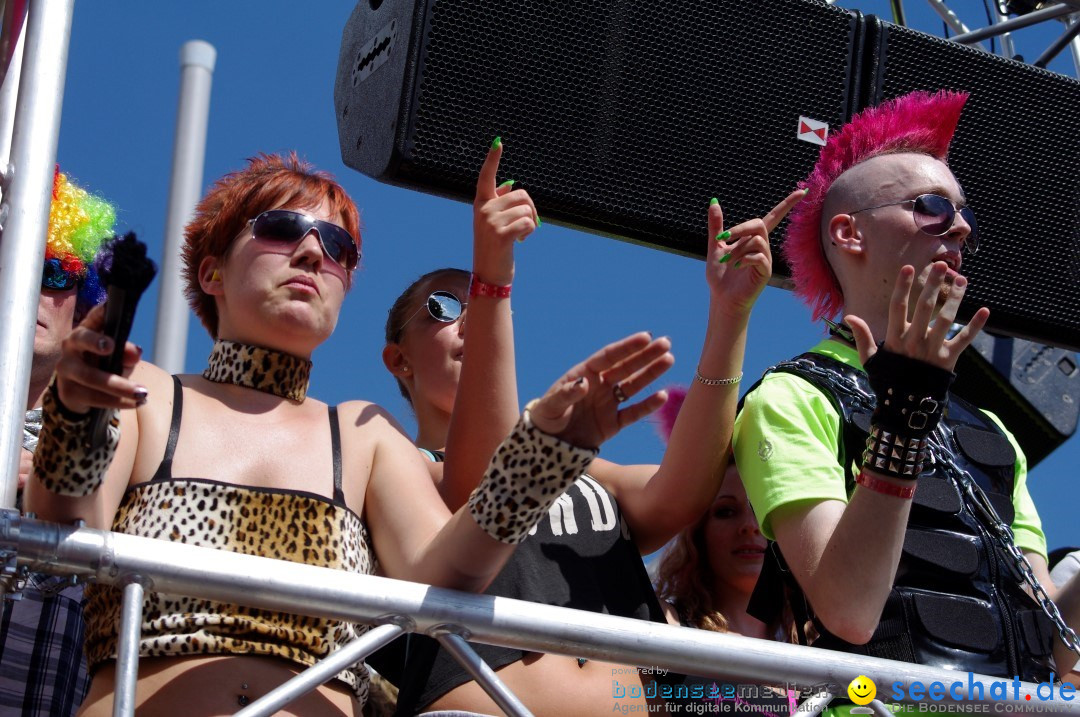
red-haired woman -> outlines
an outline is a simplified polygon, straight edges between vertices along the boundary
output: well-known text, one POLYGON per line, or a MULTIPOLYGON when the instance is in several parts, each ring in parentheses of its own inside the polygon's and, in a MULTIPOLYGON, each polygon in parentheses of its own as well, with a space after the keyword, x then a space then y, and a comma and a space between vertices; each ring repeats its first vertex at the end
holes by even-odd
MULTIPOLYGON (((492 594, 643 619, 664 620, 639 555, 655 550, 700 515, 716 493, 728 450, 749 313, 771 272, 767 233, 801 197, 801 191, 789 197, 769 215, 723 231, 723 215, 715 199, 710 207, 706 278, 710 289, 708 334, 698 366, 698 379, 690 390, 661 466, 621 466, 599 459, 561 495, 545 520, 540 521, 487 591, 492 594)), ((440 269, 416 280, 396 301, 388 316, 383 360, 414 409, 418 425, 417 445, 434 461, 429 465, 442 495, 452 509, 462 504, 476 484, 468 464, 486 451, 518 411, 508 288, 500 299, 477 289, 477 282, 509 285, 513 277, 513 244, 535 226, 520 219, 534 211, 526 193, 495 180, 501 149, 493 149, 480 176, 474 208, 475 252, 501 259, 484 264, 482 273, 440 269), (475 314, 494 305, 500 313, 499 324, 479 326, 475 314), (469 443, 462 441, 461 427, 473 427, 469 443), (472 341, 484 341, 486 350, 476 354, 472 341)), ((639 674, 608 663, 476 644, 477 650, 533 712, 539 715, 593 715, 611 711, 613 673, 641 705, 629 696, 615 701, 628 709, 645 710, 639 674)), ((495 714, 498 708, 464 670, 445 654, 418 656, 415 648, 406 667, 387 667, 404 675, 398 714, 423 708, 495 714)), ((649 374, 597 370, 585 374, 589 385, 599 385, 619 402, 654 378, 649 374)), ((669 341, 661 337, 650 344, 666 351, 669 341)))
MULTIPOLYGON (((525 414, 492 459, 473 501, 452 516, 431 485, 423 460, 382 408, 360 400, 331 407, 306 395, 312 351, 331 335, 359 257, 358 212, 339 184, 295 157, 263 156, 218 181, 199 205, 187 230, 184 255, 188 300, 216 342, 204 373, 174 377, 140 359, 137 347, 127 345, 122 377, 95 369, 97 357, 112 350, 101 331, 104 312, 96 309, 66 342, 55 381, 49 391, 28 503, 43 518, 61 522, 83 519, 93 527, 369 574, 376 560, 388 576, 471 590, 482 590, 512 551, 512 544, 542 513, 510 510, 509 500, 560 487, 586 464, 604 438, 654 404, 616 413, 615 403, 564 377, 525 414), (114 413, 106 445, 86 447, 87 412, 98 406, 114 413), (537 488, 506 478, 509 464, 538 468, 537 488), (539 467, 540 450, 552 455, 539 467)), ((216 715, 234 712, 364 631, 365 626, 275 613, 209 601, 149 593, 144 608, 136 701, 142 715, 216 715)), ((87 653, 95 679, 83 709, 86 715, 108 714, 114 677, 121 595, 115 588, 99 587, 88 591, 87 653)), ((368 693, 368 672, 361 663, 291 704, 289 715, 354 715, 368 693)), ((597 361, 624 361, 635 370, 644 366, 636 344, 623 342, 597 361)))

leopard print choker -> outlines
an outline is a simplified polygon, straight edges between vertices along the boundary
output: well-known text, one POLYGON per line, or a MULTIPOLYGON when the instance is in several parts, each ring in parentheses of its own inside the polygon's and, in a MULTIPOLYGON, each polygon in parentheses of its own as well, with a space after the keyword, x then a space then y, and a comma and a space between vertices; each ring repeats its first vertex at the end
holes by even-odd
POLYGON ((308 386, 312 362, 283 352, 219 339, 215 343, 208 361, 208 366, 202 375, 209 381, 233 384, 266 392, 301 403, 305 399, 308 386))

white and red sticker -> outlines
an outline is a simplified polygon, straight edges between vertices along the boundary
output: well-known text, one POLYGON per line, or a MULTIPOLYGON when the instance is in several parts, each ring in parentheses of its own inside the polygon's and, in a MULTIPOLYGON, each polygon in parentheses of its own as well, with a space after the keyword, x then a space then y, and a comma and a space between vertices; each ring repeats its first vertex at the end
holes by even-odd
POLYGON ((823 122, 803 116, 799 116, 797 139, 819 145, 824 146, 827 141, 829 127, 828 123, 823 122))

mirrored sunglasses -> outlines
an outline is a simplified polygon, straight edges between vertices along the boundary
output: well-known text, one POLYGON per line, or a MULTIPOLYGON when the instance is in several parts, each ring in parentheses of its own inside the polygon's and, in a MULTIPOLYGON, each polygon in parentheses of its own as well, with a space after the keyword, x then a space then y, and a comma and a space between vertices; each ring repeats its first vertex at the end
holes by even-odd
POLYGON ((77 275, 64 269, 59 259, 52 258, 44 260, 42 276, 41 288, 45 290, 60 291, 68 291, 76 286, 78 279, 77 275))
POLYGON ((957 208, 950 199, 940 195, 929 193, 917 196, 913 199, 901 200, 849 212, 852 216, 857 213, 894 205, 911 205, 916 226, 924 233, 933 236, 941 236, 950 231, 955 222, 958 213, 970 227, 970 232, 963 240, 962 249, 969 254, 975 254, 979 247, 979 232, 974 212, 969 206, 957 208))
POLYGON ((451 323, 459 319, 467 305, 463 303, 454 295, 448 291, 433 291, 427 298, 424 304, 415 311, 401 326, 397 333, 398 340, 405 328, 413 319, 426 309, 431 318, 441 323, 451 323))
POLYGON ((252 235, 257 239, 285 244, 294 244, 299 242, 310 232, 314 230, 326 256, 349 271, 356 268, 359 258, 359 251, 353 238, 349 232, 337 224, 317 219, 296 211, 277 209, 265 211, 249 222, 252 226, 252 235))

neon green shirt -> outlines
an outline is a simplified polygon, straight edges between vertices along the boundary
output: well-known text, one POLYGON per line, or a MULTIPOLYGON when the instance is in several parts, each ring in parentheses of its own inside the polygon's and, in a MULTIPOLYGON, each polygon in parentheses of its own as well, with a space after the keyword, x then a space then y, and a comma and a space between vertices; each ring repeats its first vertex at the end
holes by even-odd
MULTIPOLYGON (((734 428, 735 459, 763 534, 770 539, 774 539, 770 518, 775 508, 800 501, 848 500, 843 469, 837 460, 842 418, 824 393, 803 379, 788 373, 774 372, 765 377, 758 387, 746 396, 734 428)), ((1018 547, 1046 557, 1046 541, 1037 512, 1026 485, 1026 459, 1015 439, 993 413, 985 412, 1001 428, 1016 451, 1015 478, 1012 500, 1015 512, 1012 527, 1018 547)), ((824 340, 811 350, 856 368, 862 369, 856 349, 837 341, 824 340)))

